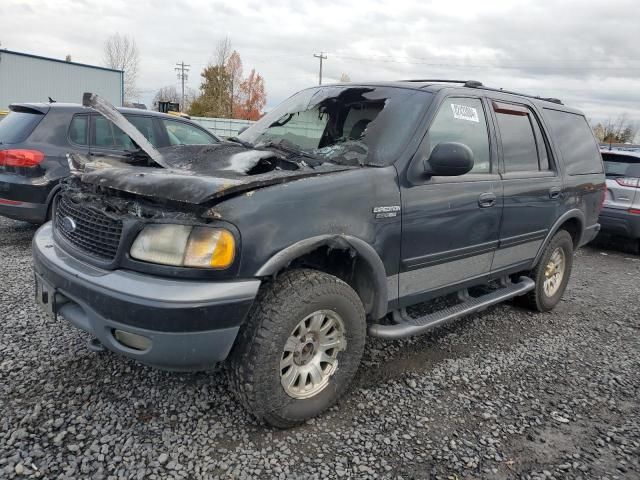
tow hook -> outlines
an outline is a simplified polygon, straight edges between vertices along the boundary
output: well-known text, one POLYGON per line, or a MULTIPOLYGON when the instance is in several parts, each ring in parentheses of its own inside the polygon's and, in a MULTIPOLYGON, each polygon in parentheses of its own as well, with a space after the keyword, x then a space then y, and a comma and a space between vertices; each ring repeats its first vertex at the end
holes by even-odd
POLYGON ((87 341, 87 346, 90 351, 97 353, 104 352, 105 348, 98 338, 94 337, 87 341))

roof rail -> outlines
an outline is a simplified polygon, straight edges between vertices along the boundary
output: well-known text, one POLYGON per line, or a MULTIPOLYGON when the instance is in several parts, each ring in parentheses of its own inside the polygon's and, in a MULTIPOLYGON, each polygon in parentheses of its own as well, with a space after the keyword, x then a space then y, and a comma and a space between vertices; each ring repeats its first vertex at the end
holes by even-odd
POLYGON ((557 104, 563 105, 562 101, 557 98, 536 96, 513 91, 488 87, 484 86, 481 82, 473 80, 461 80, 439 79, 412 79, 408 80, 402 80, 406 82, 418 82, 425 83, 429 82, 440 83, 458 83, 464 85, 462 87, 483 89, 484 90, 515 95, 549 102, 557 104))
POLYGON ((401 81, 405 82, 414 82, 425 83, 429 82, 440 83, 459 83, 464 85, 462 86, 473 88, 482 86, 481 82, 473 80, 463 80, 441 79, 410 79, 401 81))

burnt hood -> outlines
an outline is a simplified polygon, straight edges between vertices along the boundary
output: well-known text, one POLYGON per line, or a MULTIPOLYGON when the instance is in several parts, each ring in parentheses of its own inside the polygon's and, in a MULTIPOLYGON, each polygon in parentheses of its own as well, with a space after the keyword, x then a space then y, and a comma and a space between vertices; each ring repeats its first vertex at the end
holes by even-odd
POLYGON ((201 204, 240 192, 252 190, 311 176, 322 175, 352 169, 356 167, 338 165, 327 162, 313 167, 302 161, 289 160, 275 152, 257 149, 251 149, 230 143, 207 145, 194 145, 162 148, 160 152, 167 168, 131 166, 109 157, 87 159, 83 156, 71 155, 70 162, 76 165, 72 168, 84 183, 117 190, 150 198, 160 199, 192 204, 201 204), (78 170, 78 163, 83 166, 78 170))
POLYGON ((207 145, 182 145, 157 149, 112 105, 96 94, 84 93, 83 105, 93 108, 125 132, 140 148, 142 156, 146 156, 146 166, 133 166, 140 163, 139 155, 134 154, 128 159, 104 156, 88 158, 84 155, 68 154, 69 166, 72 174, 81 177, 82 182, 146 197, 192 204, 200 204, 237 193, 306 177, 325 174, 350 169, 354 167, 306 158, 302 152, 293 152, 285 147, 267 148, 256 148, 244 143, 225 142, 207 145))

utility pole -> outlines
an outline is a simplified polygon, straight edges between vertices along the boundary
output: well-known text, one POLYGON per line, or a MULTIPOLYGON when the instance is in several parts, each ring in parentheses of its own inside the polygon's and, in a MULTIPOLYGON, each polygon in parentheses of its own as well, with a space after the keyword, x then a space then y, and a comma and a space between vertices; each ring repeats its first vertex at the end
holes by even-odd
POLYGON ((180 110, 184 112, 185 92, 185 82, 188 78, 188 74, 190 66, 189 64, 185 64, 183 60, 182 62, 176 64, 175 70, 178 72, 177 77, 181 82, 181 99, 180 110))
POLYGON ((322 76, 323 60, 327 60, 327 56, 324 52, 320 52, 320 54, 313 54, 314 58, 319 58, 319 85, 322 85, 322 76))

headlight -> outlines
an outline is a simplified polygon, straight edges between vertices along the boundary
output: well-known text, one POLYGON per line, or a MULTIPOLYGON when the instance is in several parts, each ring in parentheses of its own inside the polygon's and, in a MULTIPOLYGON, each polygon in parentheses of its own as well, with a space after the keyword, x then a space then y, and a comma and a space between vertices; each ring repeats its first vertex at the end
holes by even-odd
POLYGON ((189 267, 212 268, 227 268, 232 264, 235 254, 235 241, 233 236, 228 230, 217 228, 164 224, 147 225, 138 235, 130 250, 131 257, 135 259, 158 264, 189 267))

